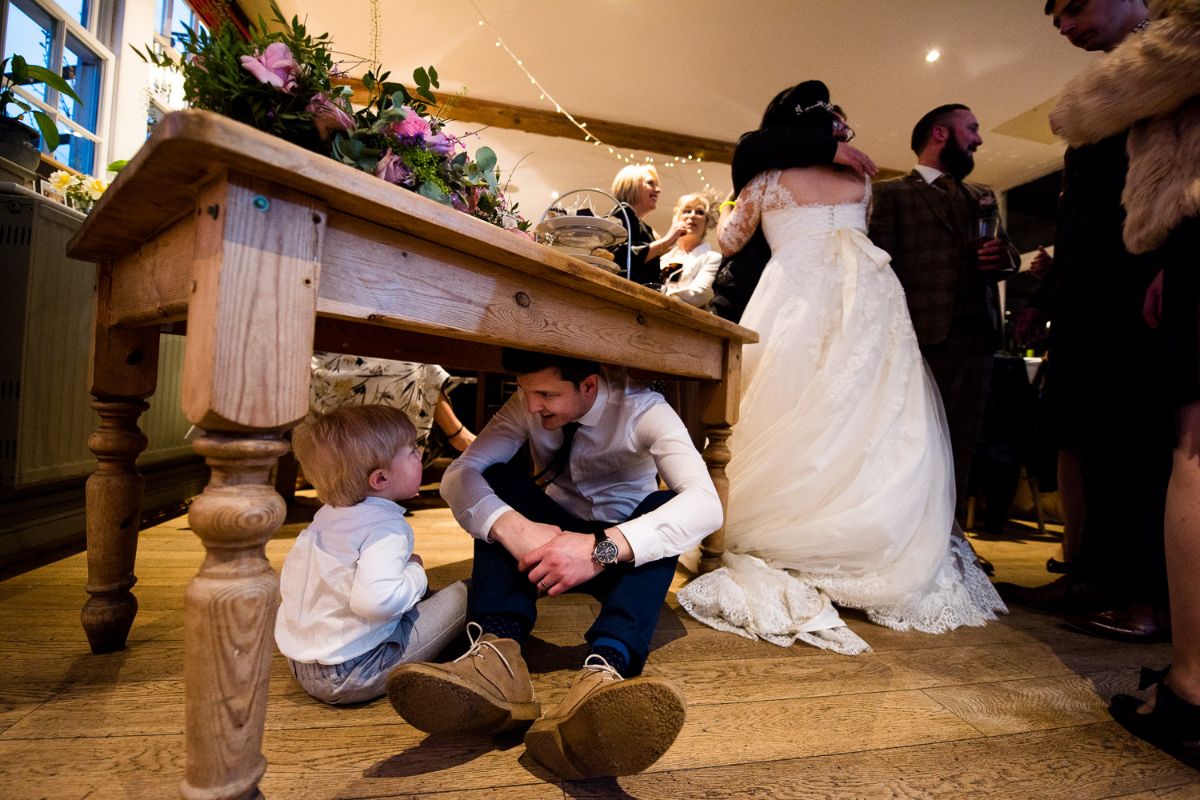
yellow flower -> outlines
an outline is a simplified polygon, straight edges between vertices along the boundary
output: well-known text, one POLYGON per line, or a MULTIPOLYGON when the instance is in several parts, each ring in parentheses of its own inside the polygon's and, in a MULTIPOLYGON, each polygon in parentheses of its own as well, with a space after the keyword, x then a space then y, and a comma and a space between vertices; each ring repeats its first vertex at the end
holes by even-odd
POLYGON ((104 179, 93 177, 84 181, 84 188, 93 200, 98 200, 107 188, 109 183, 104 179))
POLYGON ((74 185, 77 179, 74 175, 65 171, 60 170, 52 173, 49 179, 52 186, 59 191, 65 193, 70 187, 74 185))

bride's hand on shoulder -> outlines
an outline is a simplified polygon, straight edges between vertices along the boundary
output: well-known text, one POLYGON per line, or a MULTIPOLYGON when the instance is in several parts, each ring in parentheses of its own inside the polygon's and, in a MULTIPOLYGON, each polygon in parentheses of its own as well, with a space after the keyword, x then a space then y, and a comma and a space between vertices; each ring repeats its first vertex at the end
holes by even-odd
POLYGON ((833 159, 834 163, 848 167, 858 174, 873 177, 879 170, 870 157, 860 150, 844 142, 838 142, 836 151, 833 159))

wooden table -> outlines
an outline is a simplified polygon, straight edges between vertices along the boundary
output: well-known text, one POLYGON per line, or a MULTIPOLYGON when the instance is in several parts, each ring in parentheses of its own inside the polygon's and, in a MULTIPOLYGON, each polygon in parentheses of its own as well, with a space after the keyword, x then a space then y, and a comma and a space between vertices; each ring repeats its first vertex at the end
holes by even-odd
MULTIPOLYGON (((87 486, 88 585, 82 623, 95 653, 123 648, 138 605, 131 591, 143 485, 134 462, 146 443, 137 423, 155 389, 158 339, 162 323, 187 331, 183 401, 186 417, 205 432, 193 444, 212 468, 211 481, 189 511, 189 524, 206 547, 206 558, 185 592, 186 766, 182 792, 188 798, 252 798, 266 765, 261 748, 279 581, 264 556, 264 545, 284 520, 285 504, 267 481, 271 468, 288 447, 284 435, 307 411, 311 353, 320 349, 498 371, 500 346, 514 346, 559 353, 702 382, 702 415, 709 441, 704 456, 724 503, 729 435, 737 413, 741 346, 758 338, 752 332, 358 171, 209 112, 185 111, 168 116, 107 192, 70 245, 70 256, 98 262, 97 307, 91 390, 101 423, 88 442, 99 463, 87 486)), ((715 567, 724 546, 720 530, 701 547, 704 567, 715 567)))

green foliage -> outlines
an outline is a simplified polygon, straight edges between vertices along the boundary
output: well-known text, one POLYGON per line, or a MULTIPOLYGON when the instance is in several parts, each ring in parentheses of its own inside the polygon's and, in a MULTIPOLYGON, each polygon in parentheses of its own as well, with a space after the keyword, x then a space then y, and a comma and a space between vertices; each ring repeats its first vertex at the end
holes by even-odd
POLYGON ((15 86, 27 86, 42 83, 81 104, 81 99, 62 76, 42 66, 28 63, 22 56, 15 54, 0 61, 0 115, 8 116, 7 109, 10 104, 22 110, 14 117, 19 120, 27 114, 33 117, 48 150, 52 151, 58 147, 60 139, 53 117, 27 101, 15 93, 15 86))

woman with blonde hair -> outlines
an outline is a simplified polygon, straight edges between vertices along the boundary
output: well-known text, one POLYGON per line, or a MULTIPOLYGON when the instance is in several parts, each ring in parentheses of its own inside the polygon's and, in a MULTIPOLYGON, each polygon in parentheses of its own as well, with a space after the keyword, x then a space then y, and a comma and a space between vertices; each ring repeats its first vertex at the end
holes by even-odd
POLYGON ((624 209, 629 218, 629 241, 615 249, 617 265, 624 269, 628 250, 631 257, 631 273, 627 276, 636 283, 657 285, 660 281, 660 257, 670 249, 686 231, 682 224, 673 224, 666 236, 659 238, 655 231, 644 221, 644 217, 655 210, 661 190, 657 171, 651 164, 628 165, 619 171, 613 180, 612 193, 621 205, 611 215, 623 223, 625 218, 620 209, 624 209))
POLYGON ((713 297, 712 285, 721 261, 721 254, 705 241, 707 233, 717 222, 716 207, 711 198, 701 192, 680 196, 674 209, 673 226, 682 224, 687 230, 677 241, 674 247, 660 258, 663 293, 694 306, 705 308, 713 297))

